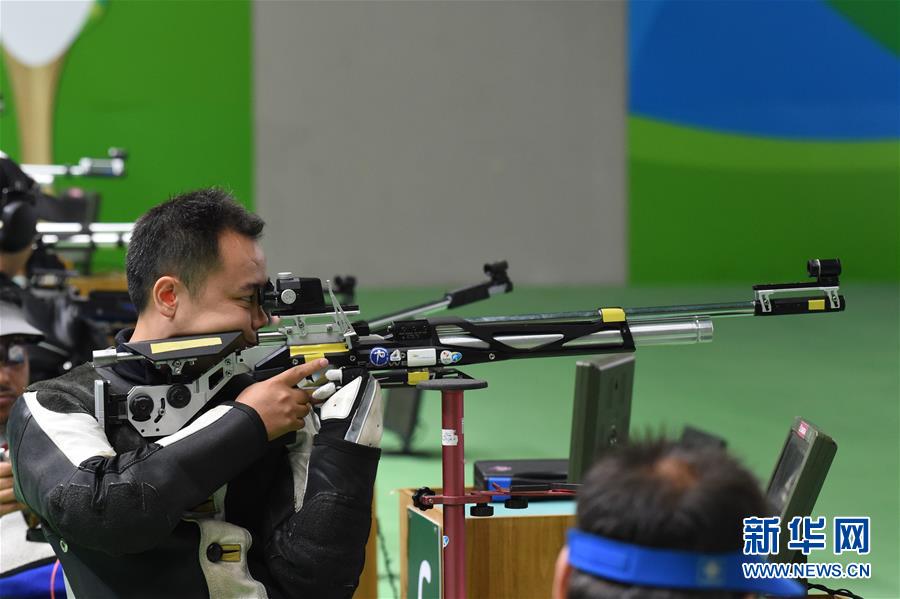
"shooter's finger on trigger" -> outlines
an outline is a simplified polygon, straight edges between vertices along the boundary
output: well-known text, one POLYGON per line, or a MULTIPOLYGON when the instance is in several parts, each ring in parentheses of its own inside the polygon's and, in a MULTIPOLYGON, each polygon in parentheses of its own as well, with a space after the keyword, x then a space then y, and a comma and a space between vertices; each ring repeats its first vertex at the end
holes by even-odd
POLYGON ((275 379, 279 379, 288 384, 293 386, 299 383, 305 378, 318 370, 325 368, 328 364, 327 359, 321 358, 316 360, 293 367, 274 377, 275 379))

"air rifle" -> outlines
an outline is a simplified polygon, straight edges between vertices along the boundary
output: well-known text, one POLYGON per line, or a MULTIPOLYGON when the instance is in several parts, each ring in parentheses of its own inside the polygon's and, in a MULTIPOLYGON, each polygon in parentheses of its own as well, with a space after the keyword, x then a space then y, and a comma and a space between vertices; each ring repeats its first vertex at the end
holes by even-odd
POLYGON ((94 158, 82 157, 77 164, 21 164, 22 170, 38 183, 42 185, 51 185, 56 177, 120 177, 125 175, 125 164, 127 157, 127 152, 120 148, 109 148, 107 154, 109 158, 94 158))
MULTIPOLYGON (((124 397, 113 394, 98 380, 94 396, 98 420, 109 423, 130 423, 143 435, 149 437, 172 434, 190 420, 235 375, 248 372, 261 381, 299 364, 324 357, 342 375, 335 385, 352 380, 369 371, 383 387, 412 386, 431 379, 466 378, 458 367, 511 359, 630 352, 639 346, 702 343, 712 341, 714 317, 773 316, 792 314, 820 314, 844 311, 845 302, 839 291, 840 260, 809 260, 807 270, 812 282, 754 285, 752 301, 643 308, 606 307, 587 311, 476 318, 445 317, 421 318, 423 311, 457 305, 449 295, 443 300, 401 312, 403 319, 387 317, 369 323, 349 320, 359 308, 339 304, 330 292, 331 306, 324 302, 321 280, 282 273, 261 291, 259 300, 269 314, 280 318, 276 331, 260 332, 257 346, 241 349, 241 332, 129 343, 123 353, 113 349, 94 352, 94 365, 102 368, 123 360, 146 360, 170 374, 172 384, 134 387, 124 397)), ((505 276, 505 264, 501 276, 493 278, 467 293, 469 298, 482 299, 511 286, 505 276)), ((313 384, 328 384, 323 376, 313 384)))
POLYGON ((508 264, 502 261, 484 265, 486 281, 447 292, 440 299, 382 316, 369 322, 363 321, 349 322, 347 316, 359 314, 357 306, 339 304, 334 293, 353 298, 355 287, 355 277, 335 277, 339 284, 336 290, 330 283, 324 293, 320 279, 294 277, 292 273, 280 273, 259 292, 258 301, 270 316, 278 318, 277 331, 258 333, 259 345, 241 350, 241 332, 232 332, 126 344, 127 352, 117 352, 115 348, 93 352, 93 365, 100 368, 112 365, 119 361, 146 360, 168 374, 172 384, 134 387, 125 395, 112 394, 108 380, 97 381, 95 388, 95 413, 101 423, 122 424, 130 422, 142 435, 149 437, 173 434, 198 413, 209 400, 235 375, 249 373, 258 380, 263 380, 293 366, 337 350, 345 354, 347 359, 331 366, 353 365, 357 358, 350 356, 351 348, 356 348, 361 332, 376 339, 372 332, 384 331, 389 323, 402 318, 417 318, 443 310, 459 307, 513 290, 513 285, 507 274, 508 264))

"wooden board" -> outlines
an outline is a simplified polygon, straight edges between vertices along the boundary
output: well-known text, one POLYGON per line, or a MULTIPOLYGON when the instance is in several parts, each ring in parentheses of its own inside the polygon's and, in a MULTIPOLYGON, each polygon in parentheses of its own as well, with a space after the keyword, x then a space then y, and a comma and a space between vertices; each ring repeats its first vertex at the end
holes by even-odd
MULTIPOLYGON (((466 518, 466 531, 467 596, 471 598, 512 599, 545 599, 550 596, 555 560, 564 543, 566 530, 574 525, 575 518, 572 514, 542 515, 497 516, 483 518, 466 518)), ((407 511, 412 505, 413 489, 399 489, 400 526, 401 598, 405 599, 410 596, 407 582, 409 566, 406 549, 408 541, 407 511)), ((419 513, 442 526, 443 514, 441 507, 419 513)))

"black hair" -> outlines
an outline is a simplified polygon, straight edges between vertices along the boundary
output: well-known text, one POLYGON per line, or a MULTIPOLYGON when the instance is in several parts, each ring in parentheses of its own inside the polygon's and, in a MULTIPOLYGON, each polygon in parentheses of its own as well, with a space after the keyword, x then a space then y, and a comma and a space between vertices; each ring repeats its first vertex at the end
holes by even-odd
POLYGON ((219 236, 226 231, 233 231, 257 240, 264 226, 263 220, 237 203, 230 194, 220 188, 206 188, 182 194, 152 208, 135 223, 126 258, 126 271, 129 295, 139 314, 147 306, 153 286, 160 277, 167 275, 175 276, 184 283, 190 293, 194 294, 201 288, 208 275, 220 265, 219 236))
MULTIPOLYGON (((576 521, 577 529, 604 537, 647 547, 714 553, 737 551, 742 549, 743 517, 767 515, 768 511, 766 500, 755 477, 735 459, 719 448, 690 446, 660 439, 648 439, 617 448, 604 456, 590 470, 579 493, 576 521)), ((636 586, 606 580, 576 569, 569 578, 568 599, 605 599, 609 598, 680 599, 693 597, 711 599, 744 597, 746 593, 665 589, 636 586)))

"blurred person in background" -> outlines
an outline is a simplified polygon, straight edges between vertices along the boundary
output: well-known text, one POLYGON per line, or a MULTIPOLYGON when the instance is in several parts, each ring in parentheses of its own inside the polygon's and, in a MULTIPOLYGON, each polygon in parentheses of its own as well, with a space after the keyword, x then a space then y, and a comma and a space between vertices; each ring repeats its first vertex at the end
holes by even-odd
POLYGON ((12 407, 24 392, 29 382, 29 363, 27 347, 41 339, 42 333, 28 323, 19 303, 19 294, 13 290, 0 288, 0 597, 7 598, 50 596, 50 589, 54 586, 57 598, 66 596, 62 576, 54 580, 55 555, 51 547, 44 539, 37 520, 15 496, 12 466, 8 459, 6 427, 12 407))
POLYGON ((28 322, 41 331, 44 338, 41 344, 27 345, 32 382, 57 376, 77 365, 90 359, 92 351, 107 346, 107 341, 103 329, 82 316, 81 307, 67 288, 39 294, 29 287, 28 264, 33 255, 37 232, 37 222, 40 215, 39 198, 46 197, 36 183, 12 159, 0 154, 0 255, 0 288, 13 291, 18 295, 28 322))

